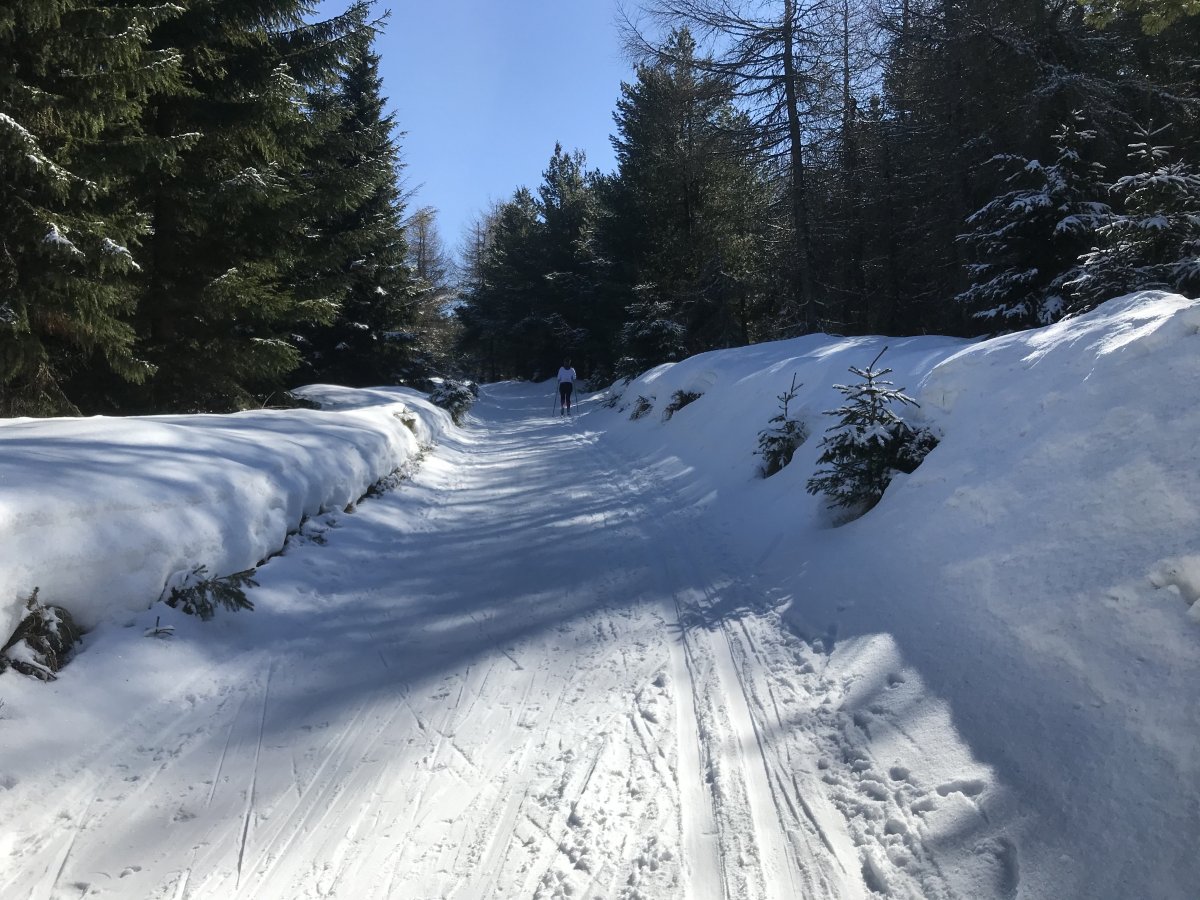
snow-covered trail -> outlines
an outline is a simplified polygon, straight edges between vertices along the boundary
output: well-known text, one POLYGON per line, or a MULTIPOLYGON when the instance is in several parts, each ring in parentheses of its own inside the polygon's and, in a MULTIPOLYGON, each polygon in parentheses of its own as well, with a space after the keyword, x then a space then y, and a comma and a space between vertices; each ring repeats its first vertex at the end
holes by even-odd
MULTIPOLYGON (((548 392, 527 384, 487 388, 470 427, 436 448, 413 480, 319 526, 260 570, 255 613, 222 614, 187 640, 211 639, 204 668, 189 665, 174 694, 141 698, 119 733, 91 735, 36 782, 10 786, 8 802, 30 827, 5 834, 0 847, 0 896, 25 898, 525 898, 857 898, 873 892, 926 897, 955 896, 944 884, 932 842, 919 838, 921 814, 939 798, 911 787, 908 770, 875 761, 835 714, 856 679, 832 677, 820 653, 778 629, 745 560, 734 560, 719 527, 692 506, 697 499, 650 471, 639 471, 588 427, 589 411, 568 422, 548 417, 548 392)), ((980 813, 971 841, 990 848, 976 898, 1015 896, 1018 875, 1009 844, 983 841, 992 824, 980 813)), ((126 631, 98 639, 63 676, 85 681, 106 648, 119 656, 122 640, 174 650, 126 631)), ((936 786, 936 794, 969 804, 983 783, 966 777, 936 786)), ((882 691, 905 686, 882 652, 882 691)))

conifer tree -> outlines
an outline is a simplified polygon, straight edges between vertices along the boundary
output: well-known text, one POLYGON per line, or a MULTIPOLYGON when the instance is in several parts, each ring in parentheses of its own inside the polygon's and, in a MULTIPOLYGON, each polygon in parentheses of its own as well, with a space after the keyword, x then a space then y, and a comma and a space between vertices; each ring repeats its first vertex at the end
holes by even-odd
POLYGON ((1172 147, 1154 144, 1164 129, 1142 128, 1137 142, 1130 145, 1131 155, 1140 171, 1120 178, 1111 186, 1120 211, 1098 230, 1098 247, 1083 257, 1081 273, 1074 285, 1080 296, 1072 311, 1084 311, 1111 297, 1146 288, 1165 288, 1195 296, 1200 290, 1200 171, 1196 166, 1178 159, 1169 162, 1172 147))
POLYGON ((139 268, 134 253, 149 224, 131 189, 140 163, 156 149, 137 126, 148 93, 175 90, 179 61, 171 50, 151 51, 148 46, 149 29, 174 15, 174 7, 115 6, 66 0, 32 0, 0 10, 0 240, 0 415, 41 415, 76 412, 76 406, 63 385, 73 374, 100 370, 131 381, 142 381, 153 369, 138 356, 128 319, 135 301, 139 268))
POLYGON ((452 355, 457 333, 457 321, 453 314, 454 301, 458 293, 456 263, 443 242, 438 226, 437 210, 432 207, 423 207, 411 216, 406 224, 409 252, 409 266, 413 274, 415 290, 414 307, 417 354, 414 365, 430 372, 448 373, 459 370, 452 355))
POLYGON ((599 337, 596 297, 600 270, 592 236, 597 203, 594 177, 585 171, 582 152, 567 152, 557 144, 536 195, 521 187, 509 202, 502 205, 492 218, 487 240, 473 282, 464 293, 464 306, 459 311, 462 350, 474 356, 483 370, 499 377, 546 377, 554 372, 564 355, 572 355, 583 371, 593 372, 611 342, 599 337))
POLYGON ((974 229, 961 237, 976 260, 968 267, 970 286, 956 298, 969 307, 975 317, 994 323, 997 328, 1017 329, 1052 323, 1068 310, 1067 285, 1079 276, 1077 258, 1094 244, 1097 230, 1111 218, 1111 209, 1100 199, 1102 166, 1084 160, 1084 144, 1096 138, 1095 132, 1082 128, 1082 117, 1076 114, 1055 133, 1057 157, 1050 165, 1016 155, 1000 155, 993 161, 1010 172, 1004 183, 1007 189, 966 220, 974 229))
POLYGON ((532 356, 526 341, 531 338, 542 339, 547 335, 530 333, 540 311, 546 267, 539 206, 531 191, 523 187, 518 189, 510 200, 499 207, 491 221, 486 244, 479 262, 476 282, 467 289, 458 316, 462 329, 460 343, 462 351, 474 357, 480 369, 493 378, 534 375, 539 367, 536 361, 543 348, 539 346, 532 356))
POLYGON ((293 335, 307 322, 331 321, 338 301, 297 284, 313 237, 306 176, 309 147, 323 135, 303 108, 307 88, 328 79, 352 52, 368 11, 361 2, 334 19, 310 24, 303 19, 308 6, 300 0, 213 0, 192 6, 154 31, 155 46, 179 48, 187 84, 184 93, 155 96, 146 119, 146 128, 166 141, 192 135, 192 144, 151 171, 147 198, 154 223, 145 256, 146 284, 136 322, 146 355, 159 369, 146 390, 126 399, 126 408, 183 411, 237 409, 254 403, 254 395, 276 388, 301 360, 293 335))
POLYGON ((825 415, 836 416, 839 421, 828 429, 821 445, 823 451, 817 462, 822 466, 806 484, 810 494, 824 493, 830 501, 829 508, 842 507, 854 513, 866 512, 878 502, 896 472, 912 472, 938 441, 928 431, 912 428, 896 411, 897 406, 918 405, 886 378, 891 368, 876 369, 876 365, 886 350, 886 346, 866 368, 850 367, 850 372, 861 380, 855 385, 833 385, 846 399, 846 403, 825 415))
POLYGON ((759 317, 763 232, 769 217, 766 186, 760 179, 753 150, 743 139, 747 125, 732 106, 733 92, 726 80, 709 74, 695 55, 695 42, 685 28, 672 34, 659 61, 638 67, 636 82, 623 85, 615 117, 618 133, 613 138, 619 172, 603 194, 608 211, 603 230, 606 255, 613 265, 611 277, 625 286, 627 317, 622 333, 620 373, 628 375, 683 354, 750 342, 759 317))
POLYGON ((295 288, 311 302, 333 302, 338 309, 330 321, 307 328, 303 346, 306 366, 294 377, 303 381, 320 380, 355 386, 390 383, 414 373, 406 371, 412 359, 413 286, 403 223, 403 205, 398 180, 401 169, 393 115, 386 113, 378 57, 371 49, 371 32, 365 29, 354 36, 346 68, 334 86, 314 93, 310 101, 312 121, 324 137, 309 149, 309 204, 312 218, 301 266, 311 274, 295 288))

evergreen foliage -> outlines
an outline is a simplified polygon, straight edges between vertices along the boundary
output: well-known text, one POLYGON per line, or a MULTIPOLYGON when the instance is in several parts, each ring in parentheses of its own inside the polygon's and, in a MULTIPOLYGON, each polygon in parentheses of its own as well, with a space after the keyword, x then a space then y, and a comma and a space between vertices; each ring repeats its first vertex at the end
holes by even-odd
POLYGON ((615 116, 618 133, 612 138, 619 169, 602 193, 605 212, 599 232, 614 292, 624 297, 625 320, 620 329, 618 375, 632 376, 651 366, 705 350, 746 344, 763 333, 760 324, 766 301, 762 278, 770 197, 754 147, 746 137, 746 117, 735 109, 729 80, 705 73, 706 61, 697 58, 695 42, 685 28, 673 33, 655 63, 638 67, 636 83, 623 85, 615 116))
POLYGON ((1143 129, 1130 151, 1140 171, 1117 180, 1111 187, 1121 210, 1099 229, 1098 247, 1083 258, 1082 272, 1074 284, 1080 296, 1072 311, 1086 311, 1108 298, 1144 288, 1163 288, 1195 296, 1200 292, 1200 172, 1195 165, 1179 160, 1167 161, 1171 148, 1153 143, 1163 130, 1143 129))
POLYGON ((26 602, 26 614, 12 636, 0 648, 0 671, 9 665, 22 674, 44 681, 53 681, 66 662, 76 642, 80 640, 81 632, 68 612, 62 608, 43 604, 38 597, 39 589, 35 587, 26 602))
POLYGON ((231 410, 255 405, 300 381, 427 383, 428 376, 546 377, 566 353, 594 383, 707 350, 813 331, 970 334, 1038 324, 1142 286, 1199 291, 1195 225, 1200 157, 1200 19, 1191 0, 845 0, 811 3, 734 0, 643 0, 658 39, 626 34, 642 54, 614 114, 615 173, 588 172, 582 153, 555 146, 540 183, 481 215, 467 239, 459 285, 428 208, 406 213, 396 123, 385 108, 369 5, 357 0, 342 14, 320 19, 304 0, 222 0, 153 6, 134 0, 25 0, 0 12, 0 415, 231 410), (1170 122, 1172 157, 1147 134, 1131 161, 1124 146, 1132 121, 1170 122), (1112 181, 1112 220, 1097 192, 1099 165, 1112 181), (1086 130, 1071 114, 1087 111, 1086 130))
POLYGON ((993 160, 1011 173, 1004 180, 1005 190, 966 220, 974 229, 960 238, 972 250, 975 261, 967 267, 970 286, 957 297, 971 309, 976 318, 988 320, 1003 328, 1016 329, 1048 324, 1060 318, 1070 308, 1067 285, 1079 277, 1078 257, 1094 245, 1097 231, 1111 219, 1112 209, 1100 200, 1102 166, 1084 161, 1083 144, 1097 136, 1082 127, 1082 117, 1076 113, 1055 135, 1057 158, 1049 165, 1014 155, 1000 155, 993 160))
POLYGON ((136 382, 148 377, 154 368, 139 355, 130 321, 142 272, 132 253, 149 228, 148 216, 133 194, 134 180, 147 157, 164 151, 140 129, 139 117, 151 92, 172 91, 178 83, 179 59, 174 50, 151 48, 149 33, 174 17, 178 8, 85 3, 80 0, 30 0, 0 10, 0 259, 0 416, 70 414, 79 408, 64 384, 76 371, 102 369, 115 377, 136 382))
POLYGON ((664 408, 662 417, 663 421, 669 421, 676 412, 699 399, 703 395, 698 392, 678 390, 673 393, 671 401, 664 408))
POLYGON ((181 583, 170 587, 165 603, 189 615, 195 615, 206 621, 212 618, 218 607, 231 611, 255 609, 253 603, 246 595, 246 588, 259 586, 253 577, 257 570, 253 568, 221 577, 208 577, 206 565, 198 565, 189 572, 181 583))
POLYGON ((780 412, 768 420, 768 427, 759 433, 758 447, 755 453, 762 457, 761 472, 764 478, 772 476, 790 464, 795 452, 808 437, 807 429, 803 423, 790 417, 788 407, 802 385, 797 385, 795 373, 789 389, 778 395, 780 412))
POLYGON ((639 395, 636 399, 633 409, 630 416, 630 420, 637 420, 646 416, 653 408, 654 397, 649 398, 639 395))
POLYGON ((849 371, 860 379, 858 384, 833 386, 847 399, 843 405, 824 414, 838 417, 838 422, 829 428, 821 444, 823 451, 817 462, 822 466, 807 483, 806 490, 812 494, 824 493, 829 501, 828 508, 842 507, 853 513, 862 514, 877 504, 896 472, 912 472, 938 441, 928 430, 914 428, 902 419, 894 407, 918 404, 885 378, 892 370, 875 368, 886 346, 866 368, 851 367, 849 371))
POLYGON ((312 303, 335 303, 333 317, 306 328, 301 346, 305 364, 291 379, 296 382, 320 381, 356 386, 392 383, 428 373, 413 371, 414 280, 410 268, 397 175, 401 168, 393 115, 386 114, 377 54, 371 50, 371 32, 364 29, 351 33, 349 59, 336 83, 313 93, 309 99, 311 121, 323 137, 309 149, 311 227, 306 239, 316 251, 307 255, 308 269, 298 286, 312 303))
POLYGON ((461 424, 465 416, 477 398, 477 391, 473 385, 457 381, 446 379, 437 383, 429 396, 431 402, 449 411, 453 420, 457 424, 461 424))
POLYGON ((324 22, 306 23, 304 0, 213 0, 190 6, 154 31, 155 46, 175 47, 182 56, 186 85, 183 91, 156 94, 147 108, 144 127, 164 140, 188 143, 173 157, 159 159, 147 173, 146 201, 154 225, 144 253, 145 283, 136 321, 145 355, 159 369, 145 390, 124 398, 124 407, 177 411, 232 410, 255 404, 255 395, 278 387, 301 360, 293 334, 306 323, 332 321, 340 298, 311 289, 310 243, 327 235, 315 234, 311 204, 311 148, 327 136, 318 119, 305 114, 306 85, 320 86, 360 47, 368 8, 361 1, 339 16, 324 22))

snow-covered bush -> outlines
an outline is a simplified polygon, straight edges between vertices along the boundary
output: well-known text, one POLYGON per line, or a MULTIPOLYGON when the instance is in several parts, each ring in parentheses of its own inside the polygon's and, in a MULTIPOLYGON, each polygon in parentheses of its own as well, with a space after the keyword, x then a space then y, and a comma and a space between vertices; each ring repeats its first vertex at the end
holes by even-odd
POLYGON ((634 408, 630 416, 630 420, 636 420, 644 417, 653 409, 653 398, 648 398, 639 394, 635 403, 634 408))
POLYGON ((663 421, 667 421, 671 419, 674 413, 701 397, 701 393, 682 390, 677 390, 673 395, 672 399, 668 405, 664 408, 663 415, 663 421))
POLYGON ((43 605, 38 598, 38 588, 34 588, 26 603, 27 614, 11 637, 0 652, 0 672, 10 664, 17 672, 45 681, 55 680, 57 672, 65 665, 71 650, 79 638, 80 632, 69 613, 61 608, 43 605))
POLYGON ((477 387, 471 383, 446 379, 435 385, 429 396, 433 403, 449 411, 455 424, 461 424, 463 418, 469 410, 477 397, 477 387))
POLYGON ((777 397, 780 403, 780 412, 768 420, 770 426, 759 433, 758 448, 755 453, 763 458, 760 471, 764 478, 775 474, 790 463, 796 449, 804 443, 808 436, 807 430, 803 423, 790 417, 788 406, 802 385, 796 384, 796 375, 792 377, 791 387, 777 397))
POLYGON ((196 615, 203 620, 212 619, 218 605, 230 611, 253 610, 254 606, 245 593, 246 587, 257 587, 257 582, 252 578, 257 570, 253 568, 220 577, 207 577, 207 568, 201 565, 195 567, 181 578, 177 584, 170 586, 164 601, 168 606, 179 609, 186 614, 196 615))
POLYGON ((848 399, 844 405, 824 414, 838 417, 838 423, 830 427, 822 441, 823 452, 817 463, 823 465, 807 483, 807 491, 812 494, 823 493, 829 498, 828 508, 843 507, 854 516, 864 514, 879 501, 896 471, 911 473, 937 443, 936 437, 926 429, 913 428, 894 411, 893 405, 919 405, 884 377, 893 370, 875 368, 887 347, 864 369, 850 366, 850 372, 862 379, 859 384, 833 386, 848 399))

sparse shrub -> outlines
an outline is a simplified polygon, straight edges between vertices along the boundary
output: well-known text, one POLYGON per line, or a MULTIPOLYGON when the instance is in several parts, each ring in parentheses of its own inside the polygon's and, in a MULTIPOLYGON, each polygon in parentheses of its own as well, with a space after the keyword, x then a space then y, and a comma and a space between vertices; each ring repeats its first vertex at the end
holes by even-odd
POLYGON ((245 594, 247 587, 257 587, 258 583, 253 578, 257 569, 253 568, 221 577, 207 577, 207 567, 199 564, 184 576, 181 583, 170 587, 168 595, 164 602, 168 605, 190 615, 196 615, 202 620, 210 620, 219 606, 232 611, 255 609, 253 603, 245 594))
POLYGON ((449 411, 455 424, 460 424, 478 396, 478 387, 468 382, 462 382, 446 379, 435 385, 429 396, 432 403, 449 411))
POLYGON ((635 403, 634 408, 630 416, 630 420, 637 420, 647 415, 653 409, 653 398, 647 398, 639 394, 635 403))
POLYGON ((671 419, 674 413, 701 397, 701 393, 686 391, 682 390, 678 390, 673 394, 671 402, 665 408, 663 414, 663 421, 667 421, 671 419))
POLYGON ((789 417, 788 405, 795 396, 802 385, 798 385, 794 373, 790 388, 778 396, 780 404, 780 412, 769 420, 769 427, 759 433, 758 448, 755 453, 763 458, 760 470, 764 478, 775 474, 790 463, 797 448, 802 445, 809 435, 804 423, 789 417))
POLYGON ((913 428, 893 410, 893 404, 918 406, 917 402, 884 378, 893 370, 875 368, 886 346, 865 370, 852 366, 849 371, 863 380, 859 384, 833 386, 848 399, 845 405, 824 414, 839 417, 839 422, 829 428, 821 443, 824 451, 817 461, 822 466, 806 484, 809 494, 823 493, 830 499, 829 508, 842 507, 857 515, 865 513, 878 503, 896 471, 911 473, 937 443, 936 437, 926 429, 913 428))
POLYGON ((68 612, 61 608, 41 604, 36 586, 26 602, 27 613, 12 636, 0 651, 0 672, 9 664, 19 673, 45 681, 52 681, 67 661, 74 644, 78 641, 81 633, 68 612))

